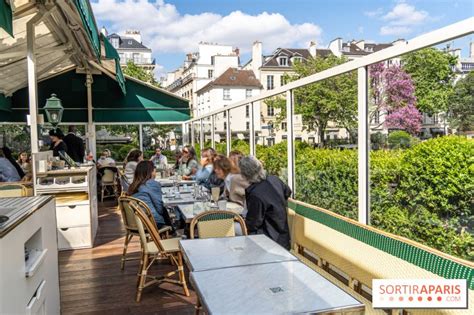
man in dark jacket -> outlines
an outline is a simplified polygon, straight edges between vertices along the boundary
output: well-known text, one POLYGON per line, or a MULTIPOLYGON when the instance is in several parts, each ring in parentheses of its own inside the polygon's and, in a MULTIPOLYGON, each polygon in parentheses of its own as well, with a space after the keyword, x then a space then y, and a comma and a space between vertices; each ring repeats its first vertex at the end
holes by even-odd
POLYGON ((264 234, 285 248, 290 250, 290 235, 287 217, 287 200, 291 194, 291 189, 276 176, 266 175, 261 164, 255 157, 250 156, 242 158, 239 164, 242 176, 251 184, 245 191, 246 199, 246 204, 248 211, 246 218, 246 223, 249 234, 264 234))
POLYGON ((64 138, 63 141, 66 143, 67 147, 67 153, 75 162, 82 163, 84 162, 84 156, 85 152, 83 139, 75 135, 76 131, 75 126, 69 126, 68 133, 64 138))

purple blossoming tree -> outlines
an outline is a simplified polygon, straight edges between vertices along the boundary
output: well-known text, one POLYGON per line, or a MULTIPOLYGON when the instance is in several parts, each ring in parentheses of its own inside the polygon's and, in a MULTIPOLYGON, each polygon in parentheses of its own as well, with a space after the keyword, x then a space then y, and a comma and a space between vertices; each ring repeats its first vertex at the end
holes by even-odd
POLYGON ((403 129, 413 135, 419 132, 421 128, 422 116, 416 107, 415 88, 411 76, 404 71, 400 66, 394 65, 386 67, 384 63, 378 63, 370 67, 371 104, 373 112, 378 111, 382 111, 386 113, 384 125, 389 128, 403 129))

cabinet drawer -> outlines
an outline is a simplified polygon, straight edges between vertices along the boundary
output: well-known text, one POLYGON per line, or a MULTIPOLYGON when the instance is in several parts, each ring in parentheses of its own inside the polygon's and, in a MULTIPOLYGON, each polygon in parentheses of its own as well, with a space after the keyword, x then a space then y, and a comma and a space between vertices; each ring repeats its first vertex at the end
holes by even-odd
POLYGON ((56 209, 57 226, 60 228, 67 227, 72 227, 79 226, 90 225, 90 208, 88 204, 82 204, 78 205, 65 205, 57 206, 56 209))
POLYGON ((92 247, 91 240, 91 231, 89 226, 85 226, 82 227, 58 228, 58 249, 70 249, 88 247, 92 247))

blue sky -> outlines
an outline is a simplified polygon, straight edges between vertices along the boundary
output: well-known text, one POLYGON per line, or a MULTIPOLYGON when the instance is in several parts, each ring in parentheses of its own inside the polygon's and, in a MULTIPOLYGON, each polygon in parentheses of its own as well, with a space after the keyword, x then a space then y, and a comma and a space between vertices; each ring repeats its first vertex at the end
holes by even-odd
MULTIPOLYGON (((312 1, 308 0, 161 0, 91 0, 99 27, 104 26, 111 32, 123 32, 127 29, 137 29, 142 31, 144 44, 153 49, 155 58, 160 66, 157 70, 158 74, 172 70, 181 65, 187 52, 195 51, 199 41, 213 42, 232 45, 240 48, 242 52, 242 63, 247 62, 252 42, 258 40, 263 42, 264 52, 268 53, 279 47, 307 47, 309 41, 316 40, 321 47, 326 46, 333 38, 340 37, 344 40, 363 39, 378 42, 390 42, 398 38, 409 39, 430 31, 453 23, 474 16, 474 0, 408 0, 404 1, 382 0, 361 0, 357 1, 341 0, 312 1)), ((454 46, 463 48, 463 56, 468 55, 468 42, 473 41, 474 37, 470 36, 454 42, 454 46)))

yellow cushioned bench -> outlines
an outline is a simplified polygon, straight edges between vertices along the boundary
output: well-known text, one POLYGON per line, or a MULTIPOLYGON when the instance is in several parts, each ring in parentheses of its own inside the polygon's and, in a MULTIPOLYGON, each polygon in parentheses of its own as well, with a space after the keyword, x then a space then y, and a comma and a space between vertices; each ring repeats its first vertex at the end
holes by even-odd
MULTIPOLYGON (((381 310, 374 310, 369 300, 359 294, 361 284, 371 289, 373 279, 397 279, 401 278, 412 279, 441 278, 441 276, 371 245, 367 241, 370 236, 362 237, 365 242, 348 235, 358 229, 358 233, 376 233, 385 237, 387 246, 392 246, 400 245, 402 251, 406 248, 416 254, 424 255, 424 251, 429 251, 437 255, 442 255, 444 259, 454 260, 454 262, 472 269, 472 263, 450 256, 412 241, 366 226, 323 209, 290 199, 288 213, 288 218, 291 232, 293 252, 306 263, 336 284, 346 290, 366 304, 366 314, 387 314, 381 310), (338 270, 349 276, 347 287, 335 277, 328 272, 328 266, 334 267, 338 270), (337 227, 344 232, 333 229, 331 225, 337 227), (308 259, 316 256, 318 259, 308 259), (311 213, 312 210, 319 213, 311 213)), ((469 310, 405 310, 412 314, 426 313, 435 314, 472 314, 474 308, 470 306, 469 310)), ((474 290, 469 290, 470 305, 474 302, 474 290)))

